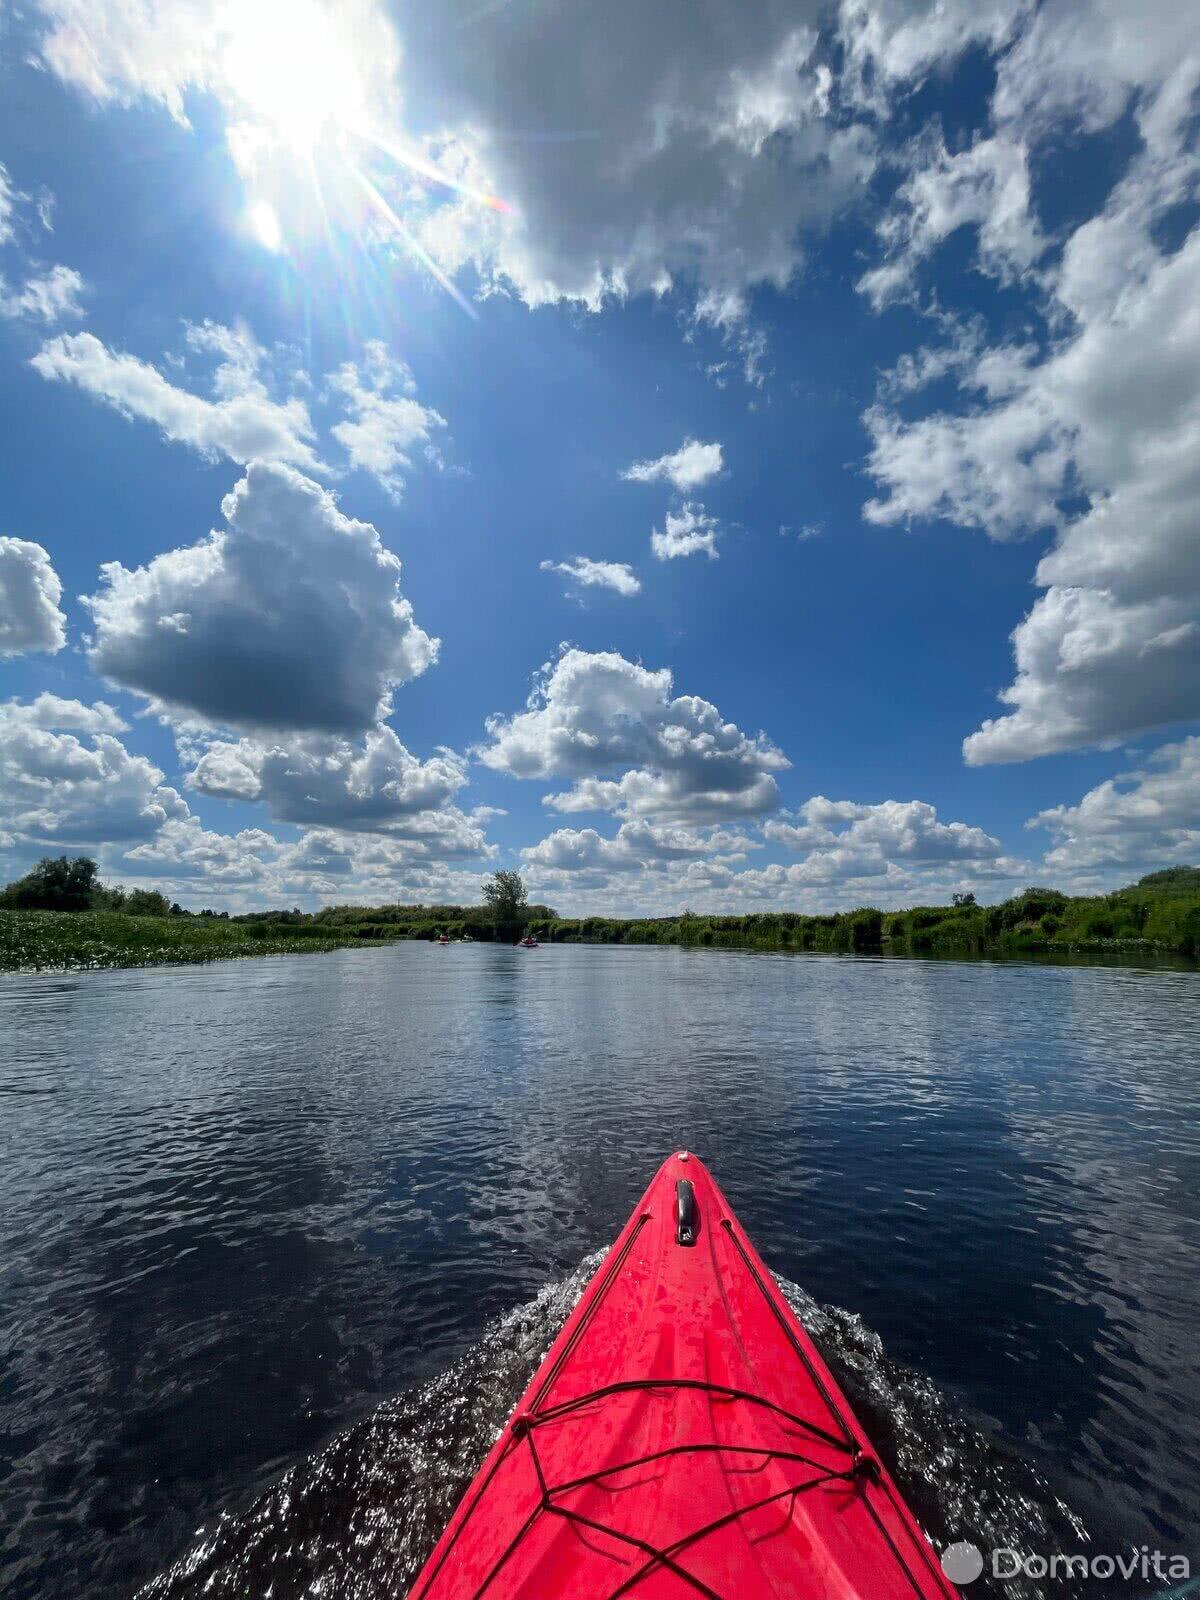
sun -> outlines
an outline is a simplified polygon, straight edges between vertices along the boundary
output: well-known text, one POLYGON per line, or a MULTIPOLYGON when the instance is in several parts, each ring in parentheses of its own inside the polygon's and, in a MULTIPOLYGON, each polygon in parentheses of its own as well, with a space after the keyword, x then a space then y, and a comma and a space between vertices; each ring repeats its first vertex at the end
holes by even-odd
POLYGON ((364 201, 377 220, 470 316, 477 313, 419 239, 419 201, 412 219, 400 215, 411 197, 398 198, 379 167, 404 170, 410 191, 413 179, 499 213, 508 210, 501 200, 440 169, 417 141, 399 128, 395 51, 388 47, 389 34, 371 30, 368 11, 348 0, 225 0, 215 43, 215 79, 227 113, 226 139, 247 190, 242 227, 265 251, 299 260, 295 238, 319 215, 327 237, 350 196, 361 211, 364 201))
POLYGON ((227 83, 252 119, 272 137, 305 156, 320 142, 359 125, 364 114, 367 89, 353 50, 353 36, 338 25, 334 11, 319 0, 244 0, 232 8, 223 63, 227 83))

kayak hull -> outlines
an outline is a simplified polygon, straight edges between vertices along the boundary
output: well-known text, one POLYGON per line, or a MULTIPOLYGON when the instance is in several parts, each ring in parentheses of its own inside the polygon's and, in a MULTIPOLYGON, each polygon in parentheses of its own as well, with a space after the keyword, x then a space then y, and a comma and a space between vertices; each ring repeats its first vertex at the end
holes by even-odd
POLYGON ((951 1600, 957 1594, 808 1335, 796 1319, 711 1175, 697 1158, 681 1152, 665 1161, 555 1342, 410 1591, 410 1600, 502 1600, 562 1597, 572 1600, 674 1600, 697 1595, 742 1600, 787 1596, 829 1600, 951 1600))

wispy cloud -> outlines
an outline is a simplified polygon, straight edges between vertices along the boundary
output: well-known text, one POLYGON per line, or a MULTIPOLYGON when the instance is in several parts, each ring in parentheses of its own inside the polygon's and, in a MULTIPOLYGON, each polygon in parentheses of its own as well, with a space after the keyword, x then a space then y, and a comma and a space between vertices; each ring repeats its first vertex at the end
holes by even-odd
POLYGON ((640 581, 629 564, 594 560, 582 555, 565 562, 545 560, 540 563, 540 570, 557 573, 566 579, 569 585, 606 588, 618 594, 629 597, 637 595, 641 589, 640 581))

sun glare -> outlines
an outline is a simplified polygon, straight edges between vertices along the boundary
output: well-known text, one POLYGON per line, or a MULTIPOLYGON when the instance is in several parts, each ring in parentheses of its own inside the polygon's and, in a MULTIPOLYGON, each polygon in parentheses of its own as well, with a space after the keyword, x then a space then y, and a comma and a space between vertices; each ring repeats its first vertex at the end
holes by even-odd
POLYGON ((235 7, 224 63, 230 86, 254 118, 280 140, 304 155, 320 141, 356 125, 363 115, 366 88, 347 33, 337 25, 336 14, 316 0, 259 0, 235 7))
POLYGON ((308 225, 313 199, 328 236, 333 237, 348 194, 367 201, 377 220, 471 317, 475 311, 418 238, 422 200, 396 199, 378 169, 381 156, 390 167, 498 213, 507 209, 499 198, 438 167, 399 126, 388 83, 390 59, 356 22, 357 9, 334 0, 228 0, 221 35, 221 64, 230 112, 229 140, 248 190, 243 227, 268 252, 303 259, 286 241, 308 225))

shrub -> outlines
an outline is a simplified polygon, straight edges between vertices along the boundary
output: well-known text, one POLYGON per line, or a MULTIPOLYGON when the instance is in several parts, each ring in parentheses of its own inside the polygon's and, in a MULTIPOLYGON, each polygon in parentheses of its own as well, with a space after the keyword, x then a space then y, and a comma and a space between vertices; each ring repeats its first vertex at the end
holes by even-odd
POLYGON ((126 895, 123 909, 127 914, 135 916, 168 917, 171 913, 171 905, 164 895, 156 891, 134 890, 126 895))

